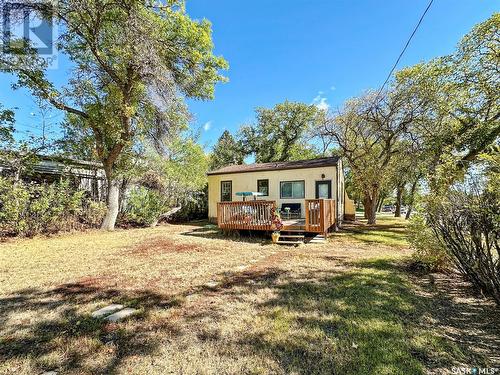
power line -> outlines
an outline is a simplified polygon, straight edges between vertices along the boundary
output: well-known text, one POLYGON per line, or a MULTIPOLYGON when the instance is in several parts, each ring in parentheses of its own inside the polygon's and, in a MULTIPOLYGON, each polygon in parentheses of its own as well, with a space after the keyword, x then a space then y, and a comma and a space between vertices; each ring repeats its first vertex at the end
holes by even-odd
POLYGON ((395 63, 389 73, 387 77, 377 94, 376 98, 378 98, 385 86, 389 80, 402 57, 410 43, 413 37, 416 33, 422 22, 424 18, 431 6, 434 0, 430 0, 430 1, 427 6, 414 29, 407 41, 403 49, 399 55, 395 63))

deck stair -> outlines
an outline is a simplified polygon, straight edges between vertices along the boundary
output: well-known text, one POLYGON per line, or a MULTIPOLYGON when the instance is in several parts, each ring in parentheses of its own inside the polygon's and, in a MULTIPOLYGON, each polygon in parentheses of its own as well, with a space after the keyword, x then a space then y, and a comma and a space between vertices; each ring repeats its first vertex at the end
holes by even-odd
POLYGON ((321 244, 326 243, 326 239, 324 235, 322 235, 318 234, 309 241, 308 244, 321 244))
POLYGON ((288 230, 280 233, 280 236, 278 242, 277 240, 277 244, 282 245, 297 246, 304 243, 305 236, 303 231, 297 230, 288 230))

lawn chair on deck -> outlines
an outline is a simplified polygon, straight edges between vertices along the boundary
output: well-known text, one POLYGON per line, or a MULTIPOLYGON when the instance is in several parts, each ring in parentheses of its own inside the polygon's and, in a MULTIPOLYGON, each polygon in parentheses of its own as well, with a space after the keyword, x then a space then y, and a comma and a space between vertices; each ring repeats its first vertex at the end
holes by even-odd
POLYGON ((301 204, 299 203, 283 203, 281 207, 281 216, 286 219, 299 218, 301 217, 301 204))

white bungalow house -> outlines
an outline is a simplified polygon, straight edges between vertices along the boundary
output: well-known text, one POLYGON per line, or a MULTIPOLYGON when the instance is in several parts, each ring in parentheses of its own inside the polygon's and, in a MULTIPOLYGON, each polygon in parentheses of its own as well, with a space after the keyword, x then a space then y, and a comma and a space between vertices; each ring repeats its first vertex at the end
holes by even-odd
POLYGON ((208 173, 209 218, 217 223, 220 228, 227 229, 272 230, 271 219, 273 212, 277 210, 280 214, 284 224, 284 230, 301 230, 305 232, 326 233, 342 223, 345 217, 352 219, 354 215, 354 206, 345 194, 344 177, 341 158, 335 157, 325 157, 315 159, 285 162, 260 163, 244 165, 231 165, 208 173), (260 193, 248 198, 240 196, 244 192, 260 193))

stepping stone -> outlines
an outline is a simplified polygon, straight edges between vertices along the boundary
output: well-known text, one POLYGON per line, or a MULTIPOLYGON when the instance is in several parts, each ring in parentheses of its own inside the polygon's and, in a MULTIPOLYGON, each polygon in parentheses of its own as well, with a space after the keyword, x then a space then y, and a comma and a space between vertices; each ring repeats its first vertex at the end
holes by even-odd
POLYGON ((119 310, 123 309, 124 306, 120 304, 113 304, 108 306, 107 306, 98 310, 93 312, 92 315, 92 317, 97 318, 101 318, 114 312, 119 310))
POLYGON ((199 297, 199 295, 195 293, 196 294, 191 294, 186 296, 186 300, 189 301, 195 300, 195 299, 199 297))
POLYGON ((218 282, 214 281, 210 281, 204 284, 206 287, 213 288, 217 287, 219 284, 218 282))
POLYGON ((122 310, 121 310, 110 315, 105 319, 111 322, 116 322, 131 316, 137 313, 139 311, 138 310, 131 308, 126 308, 122 310))

